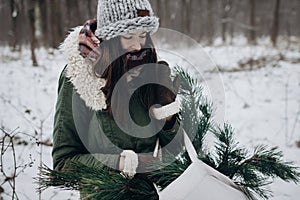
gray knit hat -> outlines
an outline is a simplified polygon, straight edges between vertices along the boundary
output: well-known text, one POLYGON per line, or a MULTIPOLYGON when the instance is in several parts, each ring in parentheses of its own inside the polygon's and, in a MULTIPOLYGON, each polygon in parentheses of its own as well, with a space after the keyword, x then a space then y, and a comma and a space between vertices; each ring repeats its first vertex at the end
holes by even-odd
POLYGON ((97 29, 95 33, 97 37, 104 40, 108 40, 117 36, 124 35, 136 30, 143 30, 152 33, 156 32, 159 26, 159 19, 154 15, 150 4, 148 0, 98 0, 97 23, 97 29))

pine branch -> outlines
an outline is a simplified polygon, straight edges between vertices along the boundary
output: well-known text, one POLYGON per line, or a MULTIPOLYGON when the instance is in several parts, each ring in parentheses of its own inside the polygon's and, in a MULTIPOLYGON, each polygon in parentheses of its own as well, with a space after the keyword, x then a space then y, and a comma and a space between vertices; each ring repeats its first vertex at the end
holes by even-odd
POLYGON ((217 156, 216 161, 217 159, 217 165, 218 167, 216 169, 227 176, 232 179, 235 173, 239 170, 239 166, 240 162, 246 158, 247 151, 245 149, 241 149, 237 147, 238 143, 234 141, 233 134, 233 130, 231 126, 227 124, 225 124, 223 129, 219 128, 221 127, 211 129, 215 136, 217 137, 218 141, 216 145, 217 156))
POLYGON ((203 141, 208 130, 210 125, 210 119, 212 115, 213 110, 212 109, 212 105, 207 99, 203 98, 202 93, 202 87, 198 84, 196 80, 191 77, 188 73, 178 66, 176 66, 175 69, 176 73, 179 74, 181 80, 179 93, 182 100, 181 101, 182 108, 181 109, 181 115, 183 126, 185 130, 192 140, 194 146, 196 151, 199 155, 203 154, 202 149, 203 141))
POLYGON ((53 186, 57 186, 64 189, 69 190, 76 190, 78 189, 77 185, 75 181, 71 183, 71 181, 67 183, 63 180, 68 180, 68 174, 62 174, 59 178, 59 174, 56 174, 56 171, 51 172, 53 171, 50 168, 45 165, 41 167, 40 166, 39 172, 40 170, 39 177, 40 178, 34 178, 41 181, 36 184, 39 184, 39 186, 37 189, 37 190, 42 191, 46 190, 48 187, 53 186))
MULTIPOLYGON (((247 150, 238 148, 238 143, 233 139, 234 132, 231 126, 227 124, 225 124, 223 129, 219 128, 213 128, 212 130, 219 142, 216 144, 217 158, 216 169, 227 176, 232 179, 238 184, 244 187, 245 192, 251 194, 252 191, 259 195, 261 198, 266 199, 271 196, 271 192, 265 188, 265 186, 271 184, 270 178, 280 178, 285 181, 294 181, 296 184, 299 180, 300 174, 297 172, 298 168, 293 166, 293 162, 284 162, 282 152, 276 150, 278 148, 272 148, 268 150, 266 146, 259 146, 255 149, 254 154, 250 157, 247 150)), ((212 157, 210 160, 214 160, 212 157)))
POLYGON ((257 194, 264 199, 268 199, 268 197, 272 196, 270 191, 264 187, 272 183, 271 179, 276 178, 280 178, 287 182, 292 181, 298 184, 300 175, 298 171, 299 168, 293 166, 293 162, 286 162, 282 161, 283 155, 281 151, 277 151, 276 147, 268 150, 266 146, 258 146, 255 150, 253 155, 249 158, 241 162, 239 171, 236 173, 235 178, 241 180, 237 183, 253 191, 257 194))
POLYGON ((157 199, 157 195, 152 185, 147 178, 137 175, 131 179, 123 174, 104 167, 102 168, 92 168, 77 162, 67 162, 67 168, 61 171, 52 170, 45 166, 42 167, 40 176, 41 184, 39 189, 43 190, 51 186, 68 190, 76 190, 80 191, 84 198, 89 199, 114 200, 130 200, 133 196, 136 199, 157 199))
POLYGON ((194 136, 193 144, 197 152, 200 159, 209 165, 230 178, 243 187, 245 192, 250 199, 253 199, 251 190, 261 197, 267 199, 272 193, 263 186, 265 186, 271 183, 270 178, 278 177, 284 180, 297 182, 299 175, 296 168, 292 166, 293 163, 282 162, 282 154, 275 152, 276 148, 271 149, 271 151, 266 151, 265 148, 258 147, 253 156, 249 158, 247 149, 237 147, 238 143, 233 140, 234 130, 229 124, 225 124, 223 128, 215 127, 211 121, 211 116, 213 111, 212 106, 207 100, 202 97, 202 92, 196 80, 193 79, 190 75, 178 66, 174 69, 181 75, 181 91, 184 95, 182 102, 183 107, 181 112, 184 126, 189 136, 194 136), (216 156, 203 152, 202 148, 204 138, 209 130, 215 135, 218 141, 215 146, 216 150, 216 156))
POLYGON ((283 159, 283 155, 282 151, 278 151, 278 147, 275 147, 268 150, 266 146, 261 145, 261 146, 256 147, 254 154, 252 157, 244 161, 243 164, 250 165, 258 171, 260 172, 266 176, 268 176, 272 178, 280 178, 285 181, 294 181, 292 182, 298 183, 299 181, 300 173, 296 171, 300 168, 293 166, 294 162, 284 162, 283 159))

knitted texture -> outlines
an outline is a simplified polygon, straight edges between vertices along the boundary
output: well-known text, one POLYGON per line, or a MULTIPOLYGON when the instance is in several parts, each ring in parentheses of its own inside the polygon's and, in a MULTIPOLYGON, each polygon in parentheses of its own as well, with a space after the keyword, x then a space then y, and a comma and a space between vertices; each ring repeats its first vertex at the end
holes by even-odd
POLYGON ((154 108, 156 107, 151 108, 151 111, 150 111, 153 117, 158 120, 161 120, 167 117, 175 114, 179 112, 180 110, 180 104, 176 101, 166 105, 159 108, 154 108))
POLYGON ((130 150, 124 150, 120 155, 125 157, 124 164, 124 169, 122 171, 130 177, 132 177, 136 174, 136 170, 138 166, 138 156, 134 151, 130 150))
POLYGON ((95 33, 97 37, 104 40, 108 40, 117 36, 123 35, 139 30, 152 33, 156 32, 159 26, 159 21, 157 17, 155 17, 152 9, 150 4, 148 0, 98 0, 97 23, 97 29, 95 33))

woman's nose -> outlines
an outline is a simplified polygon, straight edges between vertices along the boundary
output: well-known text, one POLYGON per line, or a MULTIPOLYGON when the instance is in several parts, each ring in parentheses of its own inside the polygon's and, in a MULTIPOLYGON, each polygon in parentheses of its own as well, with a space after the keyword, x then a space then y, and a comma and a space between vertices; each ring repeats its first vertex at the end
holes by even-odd
POLYGON ((132 49, 135 51, 140 51, 142 47, 141 43, 139 39, 135 39, 132 44, 132 49))

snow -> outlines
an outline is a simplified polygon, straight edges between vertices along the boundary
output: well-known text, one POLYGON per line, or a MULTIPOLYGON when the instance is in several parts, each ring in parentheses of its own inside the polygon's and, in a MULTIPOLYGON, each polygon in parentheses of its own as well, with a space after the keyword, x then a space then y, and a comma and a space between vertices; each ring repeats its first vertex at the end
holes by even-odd
MULTIPOLYGON (((300 149, 295 142, 300 140, 300 64, 285 61, 271 62, 262 68, 235 72, 225 72, 219 73, 201 70, 201 74, 207 82, 203 82, 208 88, 212 86, 208 82, 216 77, 222 85, 220 92, 225 94, 218 97, 218 101, 214 102, 216 109, 223 110, 223 120, 231 124, 235 129, 237 142, 251 150, 259 144, 265 144, 271 147, 278 146, 283 152, 286 161, 293 161, 295 165, 300 166, 300 149)), ((1 87, 0 96, 0 113, 1 127, 8 133, 14 132, 20 138, 16 141, 27 141, 27 145, 19 145, 15 147, 17 162, 17 166, 23 166, 17 169, 18 174, 16 188, 19 199, 39 199, 39 194, 36 189, 38 185, 33 178, 38 176, 38 167, 42 161, 48 166, 52 167, 51 147, 36 145, 37 140, 52 140, 52 130, 53 116, 57 90, 57 82, 61 71, 66 63, 65 59, 59 51, 53 50, 37 49, 37 57, 40 67, 32 67, 29 48, 24 47, 22 52, 11 52, 8 47, 0 47, 0 83, 1 87)), ((281 54, 288 58, 299 59, 300 55, 299 51, 272 48, 267 45, 250 46, 244 45, 225 46, 219 45, 210 47, 191 49, 181 49, 177 52, 187 52, 196 59, 200 59, 199 55, 209 54, 211 60, 223 69, 238 69, 238 62, 252 58, 258 58, 262 56, 271 57, 281 54)), ((300 192, 300 186, 293 183, 286 183, 276 179, 270 187, 274 195, 270 200, 295 200, 299 198, 300 192)), ((41 199, 78 199, 78 193, 56 189, 48 189, 41 194, 41 199)), ((5 160, 4 165, 5 173, 11 175, 13 171, 11 148, 8 148, 4 156, 5 160)), ((10 199, 11 189, 7 181, 2 186, 6 192, 1 194, 4 199, 10 199)), ((173 64, 181 64, 181 57, 177 60, 168 57, 167 53, 161 52, 173 64)), ((4 182, 4 177, 0 176, 0 182, 4 182)))

